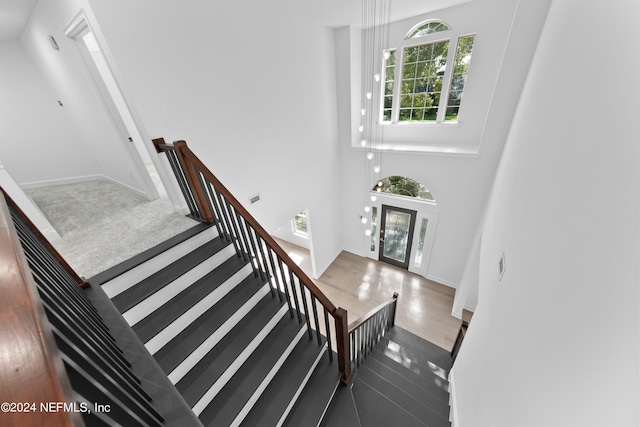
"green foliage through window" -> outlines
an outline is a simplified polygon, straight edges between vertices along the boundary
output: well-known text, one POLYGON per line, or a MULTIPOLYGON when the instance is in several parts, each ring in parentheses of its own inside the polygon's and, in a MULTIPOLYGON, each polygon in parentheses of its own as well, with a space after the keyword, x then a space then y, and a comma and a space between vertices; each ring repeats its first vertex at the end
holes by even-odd
POLYGON ((308 236, 308 227, 307 220, 306 211, 302 211, 297 215, 294 218, 293 222, 294 232, 301 235, 308 236))
POLYGON ((449 121, 456 120, 458 115, 464 89, 474 43, 475 35, 458 38, 454 66, 446 111, 445 120, 449 121))
POLYGON ((442 88, 444 69, 448 52, 449 42, 445 41, 409 47, 404 49, 399 116, 398 121, 415 121, 436 120, 442 88))
POLYGON ((381 180, 382 185, 380 187, 377 183, 372 190, 392 194, 409 197, 433 201, 435 200, 431 193, 419 182, 407 177, 397 176, 390 176, 381 180))
POLYGON ((455 55, 451 55, 449 50, 451 39, 437 39, 433 34, 451 30, 450 26, 443 22, 434 20, 421 23, 408 33, 402 47, 386 50, 383 68, 382 99, 380 114, 380 121, 384 123, 407 122, 454 122, 458 119, 475 39, 475 35, 467 35, 458 38, 455 47, 455 55), (435 40, 416 45, 414 39, 429 36, 435 40), (453 67, 447 63, 448 56, 452 56, 453 67))

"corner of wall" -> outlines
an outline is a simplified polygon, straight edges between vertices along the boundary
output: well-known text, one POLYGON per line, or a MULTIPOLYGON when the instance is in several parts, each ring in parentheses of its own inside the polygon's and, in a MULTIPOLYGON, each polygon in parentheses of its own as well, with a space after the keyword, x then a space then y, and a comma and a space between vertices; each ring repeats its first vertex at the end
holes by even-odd
POLYGON ((448 380, 449 382, 449 406, 450 404, 449 420, 451 423, 451 427, 459 427, 457 413, 457 406, 455 390, 455 383, 454 372, 453 367, 451 371, 450 371, 448 380))

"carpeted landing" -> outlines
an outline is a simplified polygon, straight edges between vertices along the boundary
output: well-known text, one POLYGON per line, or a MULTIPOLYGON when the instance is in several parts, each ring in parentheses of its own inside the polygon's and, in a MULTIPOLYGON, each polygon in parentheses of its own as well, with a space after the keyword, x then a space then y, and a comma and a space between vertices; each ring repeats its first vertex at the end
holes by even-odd
POLYGON ((25 190, 58 232, 62 239, 54 243, 55 247, 80 276, 88 278, 156 245, 171 237, 196 225, 195 221, 175 212, 168 198, 162 197, 151 202, 109 181, 99 180, 78 183, 35 188, 25 190))

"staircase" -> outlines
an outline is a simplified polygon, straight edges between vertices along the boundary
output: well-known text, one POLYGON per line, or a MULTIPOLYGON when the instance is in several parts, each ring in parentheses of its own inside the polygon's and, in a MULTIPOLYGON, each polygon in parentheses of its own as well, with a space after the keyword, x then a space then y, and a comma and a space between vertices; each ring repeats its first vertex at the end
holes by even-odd
POLYGON ((254 270, 248 258, 238 256, 232 244, 219 236, 215 226, 200 225, 168 242, 90 280, 91 284, 99 284, 167 376, 204 425, 233 426, 318 425, 340 381, 337 365, 329 360, 326 337, 312 330, 305 314, 289 303, 283 289, 275 289, 264 274, 254 270))
MULTIPOLYGON (((1 325, 8 344, 0 371, 14 386, 0 388, 4 401, 65 402, 78 410, 51 417, 45 412, 39 425, 107 425, 224 426, 413 425, 437 427, 449 426, 446 376, 452 360, 444 350, 431 354, 429 344, 393 326, 397 295, 348 326, 346 311, 332 303, 182 141, 168 147, 158 140, 158 150, 166 152, 193 218, 203 223, 85 282, 73 270, 5 193, 0 200, 0 260, 8 267, 0 273, 3 311, 20 314, 1 318, 1 325), (29 369, 14 369, 29 359, 29 369)), ((9 418, 7 425, 25 425, 27 414, 9 418)))
POLYGON ((350 386, 339 388, 321 424, 327 427, 383 427, 387 426, 418 427, 450 427, 449 410, 448 374, 452 366, 452 359, 450 353, 441 348, 418 337, 401 328, 395 326, 388 331, 386 336, 358 367, 350 386))

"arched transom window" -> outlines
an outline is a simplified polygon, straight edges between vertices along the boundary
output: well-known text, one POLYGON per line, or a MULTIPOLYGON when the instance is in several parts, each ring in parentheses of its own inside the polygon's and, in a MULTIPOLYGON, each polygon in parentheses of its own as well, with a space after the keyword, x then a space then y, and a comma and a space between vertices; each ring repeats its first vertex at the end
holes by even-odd
POLYGON ((374 191, 408 197, 431 201, 436 201, 432 195, 423 184, 411 178, 400 176, 390 176, 378 181, 372 190, 374 191))
POLYGON ((406 35, 405 39, 409 39, 416 38, 428 35, 433 33, 451 30, 451 27, 446 23, 442 21, 436 20, 429 20, 431 21, 426 21, 420 24, 415 27, 406 35))

